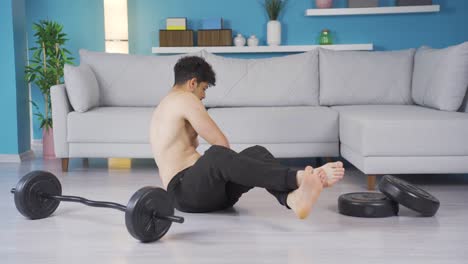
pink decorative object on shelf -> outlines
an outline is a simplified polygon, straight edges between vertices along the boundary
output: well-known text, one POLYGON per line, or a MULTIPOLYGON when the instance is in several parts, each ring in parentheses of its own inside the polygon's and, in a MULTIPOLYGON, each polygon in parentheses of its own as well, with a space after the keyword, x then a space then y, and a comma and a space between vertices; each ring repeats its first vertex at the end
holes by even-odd
POLYGON ((316 7, 319 8, 331 8, 333 5, 333 0, 316 0, 316 7))

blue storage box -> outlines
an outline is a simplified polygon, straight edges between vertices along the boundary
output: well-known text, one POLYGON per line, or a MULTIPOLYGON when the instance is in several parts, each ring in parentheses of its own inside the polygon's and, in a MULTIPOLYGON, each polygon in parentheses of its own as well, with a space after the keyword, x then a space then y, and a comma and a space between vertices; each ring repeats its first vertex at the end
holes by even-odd
POLYGON ((221 29, 222 29, 223 25, 223 21, 222 18, 210 18, 208 19, 203 19, 201 29, 204 30, 221 29))

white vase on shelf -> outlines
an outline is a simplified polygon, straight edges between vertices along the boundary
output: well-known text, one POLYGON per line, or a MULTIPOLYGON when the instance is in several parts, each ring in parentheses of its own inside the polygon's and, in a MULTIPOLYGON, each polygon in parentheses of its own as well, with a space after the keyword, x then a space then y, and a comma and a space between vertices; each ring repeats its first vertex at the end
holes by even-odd
POLYGON ((277 46, 281 44, 281 23, 277 20, 272 20, 267 23, 267 44, 270 46, 277 46))
POLYGON ((234 45, 239 47, 240 46, 245 46, 246 42, 246 39, 242 36, 243 35, 239 33, 234 39, 234 45))
POLYGON ((258 46, 259 44, 259 42, 258 37, 257 39, 255 35, 251 35, 247 41, 247 45, 250 46, 258 46))

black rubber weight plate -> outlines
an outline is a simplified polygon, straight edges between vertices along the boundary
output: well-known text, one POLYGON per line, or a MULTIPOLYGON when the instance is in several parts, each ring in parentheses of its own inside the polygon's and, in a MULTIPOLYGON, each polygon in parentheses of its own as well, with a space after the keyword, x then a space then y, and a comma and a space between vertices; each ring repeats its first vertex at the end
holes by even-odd
POLYGON ((62 191, 61 185, 56 176, 49 172, 43 171, 32 171, 21 178, 16 187, 16 191, 14 195, 14 199, 16 207, 21 214, 30 219, 39 219, 48 217, 56 210, 60 202, 56 200, 43 198, 38 193, 46 193, 52 195, 61 195, 62 191))
POLYGON ((129 232, 133 237, 143 242, 150 242, 155 241, 164 236, 171 226, 172 222, 167 220, 156 219, 152 216, 155 214, 163 216, 174 216, 174 209, 172 201, 166 191, 160 188, 150 187, 143 187, 132 196, 127 206, 125 217, 126 225, 129 232))
POLYGON ((405 181, 390 175, 385 175, 382 179, 379 184, 379 190, 387 196, 393 200, 407 207, 420 213, 424 216, 428 216, 429 217, 435 215, 440 205, 439 200, 435 197, 422 189, 405 181))
POLYGON ((371 192, 358 192, 356 193, 350 193, 341 195, 338 200, 338 207, 341 214, 350 216, 359 217, 375 218, 384 217, 394 216, 398 214, 398 204, 385 196, 385 195, 381 193, 371 192))

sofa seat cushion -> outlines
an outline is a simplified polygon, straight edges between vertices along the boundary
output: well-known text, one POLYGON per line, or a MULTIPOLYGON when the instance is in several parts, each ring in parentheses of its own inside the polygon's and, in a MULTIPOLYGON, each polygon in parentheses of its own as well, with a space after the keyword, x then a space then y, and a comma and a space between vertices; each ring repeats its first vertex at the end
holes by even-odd
POLYGON ((457 112, 448 112, 412 105, 390 105, 368 106, 358 105, 360 106, 343 106, 331 107, 339 112, 340 142, 362 156, 447 156, 468 155, 468 114, 457 112))
MULTIPOLYGON (((236 144, 247 143, 263 144, 272 143, 313 143, 338 142, 338 116, 337 112, 327 107, 297 106, 295 107, 251 107, 229 108, 213 108, 208 110, 210 115, 227 137, 230 143, 236 144)), ((206 143, 201 138, 200 143, 206 143)))
POLYGON ((155 107, 99 107, 83 113, 73 112, 68 113, 68 130, 67 141, 71 143, 92 143, 149 143, 149 132, 151 117, 155 107))

